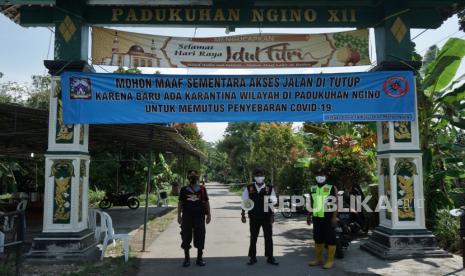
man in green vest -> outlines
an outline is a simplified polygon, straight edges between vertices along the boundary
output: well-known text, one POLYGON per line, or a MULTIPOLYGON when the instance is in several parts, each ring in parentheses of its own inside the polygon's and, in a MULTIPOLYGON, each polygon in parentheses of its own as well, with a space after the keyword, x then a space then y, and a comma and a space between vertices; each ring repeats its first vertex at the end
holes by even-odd
POLYGON ((314 163, 311 168, 313 174, 315 177, 316 185, 311 186, 310 194, 311 210, 307 217, 307 224, 310 226, 313 220, 313 236, 315 243, 315 258, 308 264, 311 266, 323 265, 323 250, 326 243, 328 250, 327 259, 323 266, 326 270, 334 266, 334 258, 336 250, 336 238, 335 227, 337 223, 337 209, 332 210, 327 203, 331 198, 335 208, 337 205, 337 189, 327 181, 328 173, 323 167, 321 163, 314 163))

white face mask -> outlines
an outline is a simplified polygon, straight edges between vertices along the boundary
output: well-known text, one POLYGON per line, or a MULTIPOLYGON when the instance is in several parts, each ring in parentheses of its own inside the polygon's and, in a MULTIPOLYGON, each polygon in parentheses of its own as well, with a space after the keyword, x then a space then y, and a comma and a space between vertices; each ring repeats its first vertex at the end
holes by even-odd
POLYGON ((259 184, 262 184, 264 182, 265 178, 264 176, 257 176, 259 177, 254 177, 255 181, 259 184))
POLYGON ((318 184, 319 182, 320 184, 325 182, 326 180, 326 176, 316 176, 315 178, 318 184))

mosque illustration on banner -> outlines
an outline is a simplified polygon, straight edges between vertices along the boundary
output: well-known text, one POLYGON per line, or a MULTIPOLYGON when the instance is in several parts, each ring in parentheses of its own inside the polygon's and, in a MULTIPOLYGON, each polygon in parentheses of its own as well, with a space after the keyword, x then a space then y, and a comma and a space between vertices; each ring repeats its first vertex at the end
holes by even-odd
POLYGON ((119 41, 118 34, 116 31, 113 39, 112 56, 104 58, 102 64, 107 65, 125 67, 133 68, 138 67, 160 67, 161 58, 157 57, 155 43, 152 38, 152 44, 149 52, 145 52, 142 46, 136 44, 132 45, 126 53, 120 52, 119 45, 119 41))

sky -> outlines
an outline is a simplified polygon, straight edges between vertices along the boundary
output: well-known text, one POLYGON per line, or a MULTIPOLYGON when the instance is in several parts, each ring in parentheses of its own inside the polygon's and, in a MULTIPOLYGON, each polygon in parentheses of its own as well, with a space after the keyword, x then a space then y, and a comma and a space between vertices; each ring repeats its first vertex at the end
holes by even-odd
MULTIPOLYGON (((23 84, 31 83, 31 75, 45 75, 47 71, 43 64, 43 60, 53 59, 53 43, 54 39, 53 28, 37 27, 24 28, 14 23, 4 16, 0 14, 0 71, 4 74, 0 82, 14 81, 23 84)), ((430 46, 435 44, 440 47, 451 37, 465 38, 465 33, 458 30, 458 20, 456 16, 450 18, 439 28, 434 30, 412 29, 411 36, 416 44, 417 52, 423 55, 430 46)), ((185 37, 201 37, 226 36, 224 28, 171 28, 135 27, 133 28, 114 28, 122 30, 151 34, 185 37)), ((278 74, 279 70, 267 69, 182 69, 157 69, 148 68, 141 71, 145 73, 153 73, 157 70, 164 74, 278 74)), ((329 29, 317 28, 310 29, 302 28, 297 29, 281 28, 239 28, 228 35, 260 33, 318 33, 342 31, 347 29, 333 28, 329 29)), ((222 138, 227 123, 197 123, 205 141, 214 142, 222 138)), ((370 66, 357 66, 349 68, 316 68, 286 69, 286 74, 342 72, 358 72, 370 70, 370 66)), ((370 52, 372 61, 377 60, 374 51, 376 46, 373 40, 373 30, 370 30, 370 52)), ((115 67, 95 67, 97 72, 114 71, 115 67)), ((465 63, 462 62, 458 75, 465 73, 465 63)), ((293 127, 299 127, 302 123, 296 123, 293 127)))

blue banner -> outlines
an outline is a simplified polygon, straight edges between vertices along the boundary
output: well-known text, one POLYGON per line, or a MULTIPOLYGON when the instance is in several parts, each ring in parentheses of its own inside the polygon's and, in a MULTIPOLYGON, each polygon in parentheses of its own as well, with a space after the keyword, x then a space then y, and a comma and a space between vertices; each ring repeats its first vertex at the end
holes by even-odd
POLYGON ((415 117, 415 93, 414 74, 409 71, 374 72, 333 74, 263 75, 177 75, 115 74, 64 72, 61 77, 64 120, 66 124, 82 123, 90 124, 168 123, 179 122, 228 122, 307 121, 320 122, 343 121, 413 121, 415 117))

